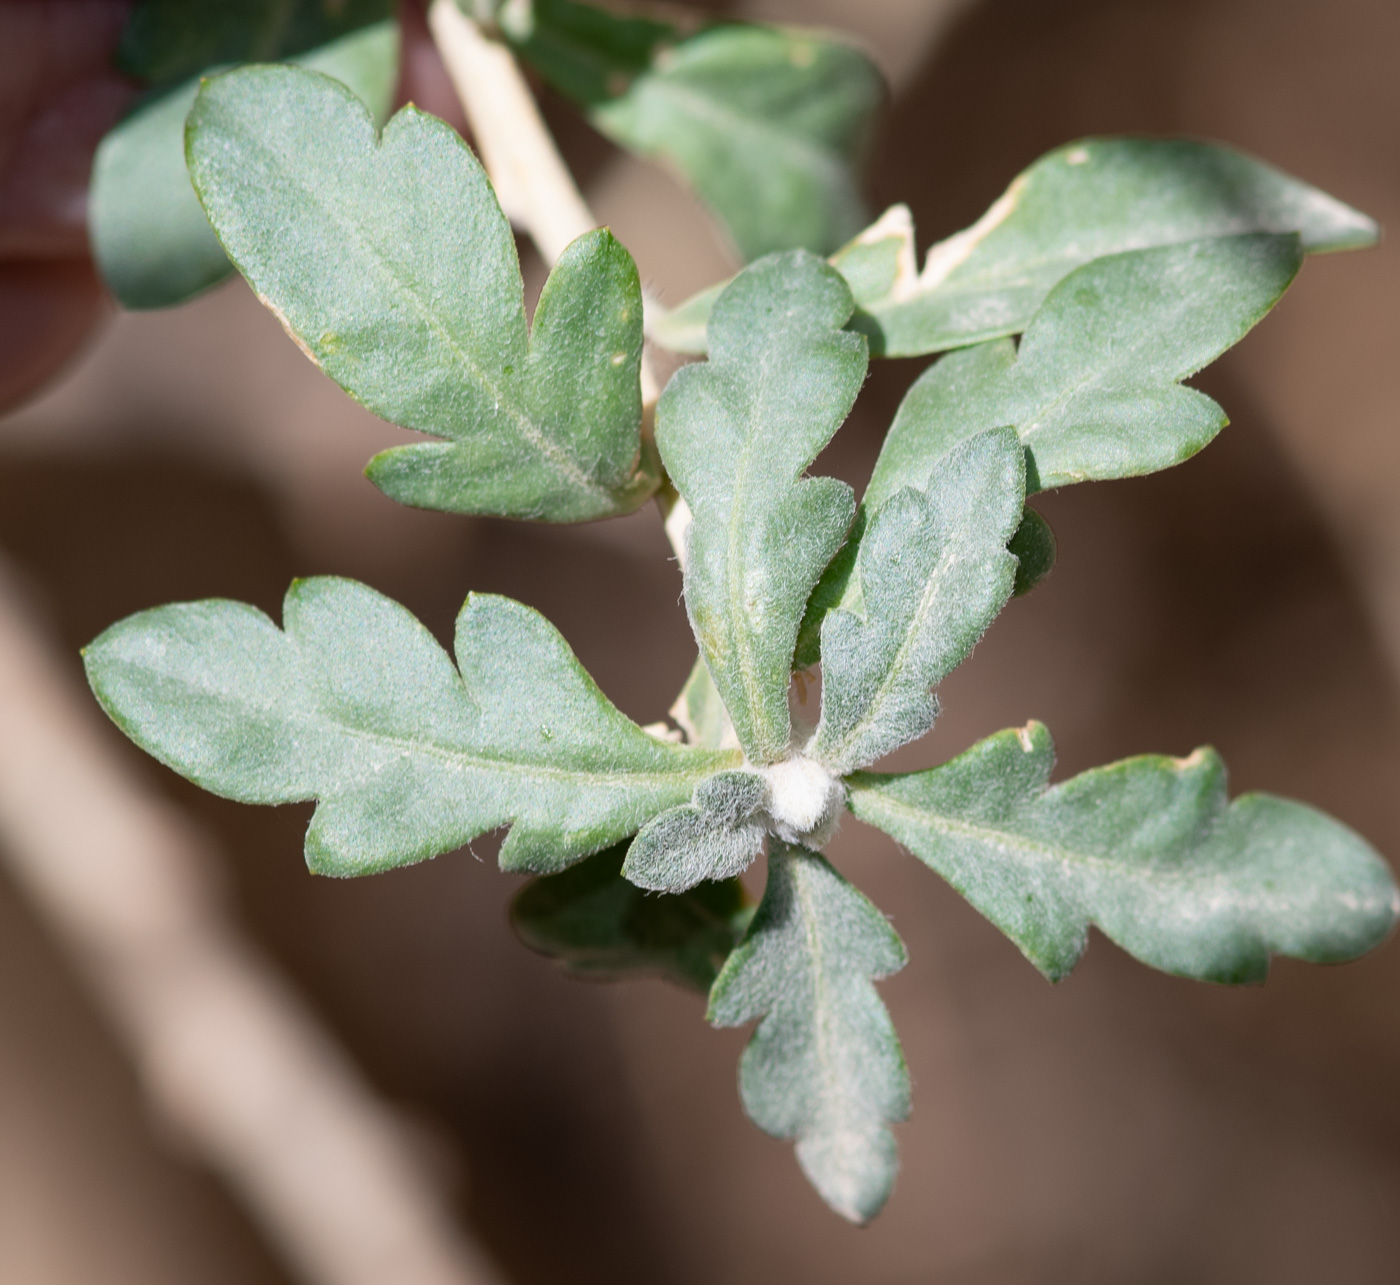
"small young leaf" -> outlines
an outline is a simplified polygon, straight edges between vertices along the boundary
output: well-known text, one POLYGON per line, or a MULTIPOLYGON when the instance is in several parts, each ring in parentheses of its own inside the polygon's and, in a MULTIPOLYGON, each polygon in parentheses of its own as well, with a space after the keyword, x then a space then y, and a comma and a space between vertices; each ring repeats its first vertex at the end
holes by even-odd
POLYGON ((568 972, 582 977, 608 979, 652 975, 701 992, 708 991, 724 961, 741 938, 755 910, 737 879, 704 883, 681 896, 648 896, 619 873, 626 847, 617 844, 560 873, 532 880, 513 899, 510 914, 512 925, 528 947, 559 960, 568 972))
POLYGON ((1184 759, 1145 755, 1093 770, 1050 788, 1054 749, 1046 727, 1034 722, 1023 729, 998 732, 942 767, 901 776, 858 774, 849 780, 852 811, 885 831, 931 866, 1016 943, 1032 963, 1054 981, 1066 975, 1083 955, 1091 922, 1137 959, 1174 974, 1222 982, 1262 981, 1271 952, 1322 963, 1351 959, 1374 947, 1391 931, 1400 903, 1390 871, 1369 845, 1342 824, 1303 804, 1256 793, 1227 802, 1224 764, 1213 750, 1201 749, 1184 759))
POLYGON ((738 756, 666 744, 649 736, 612 706, 580 666, 559 633, 539 613, 503 597, 471 595, 456 622, 457 669, 429 633, 401 606, 356 582, 328 577, 295 582, 285 598, 283 631, 254 607, 222 600, 168 606, 137 614, 105 631, 84 653, 89 682, 109 715, 137 744, 190 780, 222 796, 249 803, 319 802, 305 841, 308 866, 321 874, 356 875, 412 863, 461 846, 493 828, 513 826, 499 856, 502 869, 551 873, 630 834, 659 812, 687 801, 698 781, 737 762, 738 756))
POLYGON ((1028 506, 1024 509, 1022 520, 1008 545, 1008 550, 1017 560, 1017 569, 1012 596, 1021 596, 1035 588, 1052 570, 1056 559, 1057 545, 1053 532, 1048 523, 1036 510, 1028 506))
POLYGON ((860 591, 860 609, 844 608, 826 614, 822 628, 823 687, 822 714, 809 753, 836 775, 867 765, 932 728, 939 707, 931 689, 964 659, 1011 595, 1018 565, 1006 546, 1024 517, 1025 455, 1013 428, 990 430, 960 444, 938 462, 921 491, 906 486, 875 508, 860 541, 856 567, 860 591))
POLYGON ((897 1167, 896 1146, 888 1125, 907 1118, 910 1086, 898 1038, 871 981, 897 972, 907 962, 903 945, 883 915, 815 853, 774 842, 764 897, 743 941, 730 956, 711 991, 709 1019, 718 1026, 735 1026, 762 1018, 740 1061, 740 1090, 746 1111, 758 1126, 776 1137, 796 1140, 798 1163, 826 1202, 846 1218, 863 1223, 878 1213, 890 1194, 897 1167))
MULTIPOLYGON (((849 277, 857 307, 852 325, 870 335, 872 355, 895 357, 924 355, 1022 331, 1053 286, 1078 266, 1106 255, 1206 238, 1256 232, 1297 233, 1305 253, 1327 252, 1372 245, 1380 234, 1373 220, 1262 162, 1221 146, 1188 140, 1105 138, 1070 143, 1047 154, 1022 173, 976 224, 931 248, 921 274, 916 267, 912 222, 907 207, 895 206, 833 257, 833 263, 849 277)), ((653 324, 653 339, 679 352, 704 352, 704 301, 698 297, 653 324)))
POLYGON ((663 462, 694 515, 688 531, 685 588, 687 610, 701 650, 749 758, 757 764, 773 763, 789 751, 790 722, 787 698, 797 628, 813 585, 841 543, 855 507, 849 486, 830 478, 802 479, 802 474, 849 413, 868 366, 863 338, 841 329, 850 314, 850 294, 838 273, 802 250, 763 259, 739 275, 718 302, 711 325, 711 360, 677 371, 657 405, 656 436, 663 462))
MULTIPOLYGON (((745 25, 710 27, 665 49, 622 92, 593 107, 590 119, 604 134, 631 151, 670 163, 687 179, 722 222, 743 258, 751 260, 773 251, 799 247, 827 254, 856 232, 867 219, 856 170, 884 90, 879 72, 865 55, 854 47, 811 32, 745 25)), ((618 67, 623 84, 632 68, 618 67)))
POLYGON ((206 82, 188 119, 190 175, 218 235, 236 264, 311 358, 358 401, 396 423, 449 440, 385 451, 367 469, 372 481, 400 502, 448 511, 578 522, 632 510, 654 490, 658 480, 640 456, 641 297, 636 268, 626 250, 604 229, 582 236, 565 251, 546 285, 529 333, 514 239, 480 164, 450 126, 409 106, 394 116, 378 139, 368 113, 344 88, 322 76, 285 67, 248 67, 206 82))
POLYGON ((1086 480, 1134 476, 1176 465, 1202 449, 1228 421, 1221 407, 1201 393, 1178 385, 1242 338, 1270 310, 1294 276, 1301 261, 1295 237, 1262 234, 1204 240, 1104 257, 1076 270, 1055 287, 1028 326, 1018 351, 1009 340, 998 340, 950 354, 929 368, 908 392, 887 437, 863 503, 876 506, 901 486, 919 486, 934 462, 962 438, 998 425, 1014 425, 1028 451, 1028 492, 1086 480))
POLYGON ((139 0, 127 22, 118 52, 118 65, 127 74, 155 89, 167 88, 195 76, 218 64, 280 60, 326 44, 365 27, 391 18, 396 7, 392 0, 239 0, 139 0))
POLYGON ((767 829, 761 813, 767 794, 764 778, 749 771, 731 771, 716 774, 697 785, 691 802, 660 814, 647 823, 632 842, 622 867, 624 877, 640 888, 671 893, 683 892, 706 880, 722 880, 742 873, 762 851, 767 829))
MULTIPOLYGON (((124 307, 131 309, 163 308, 181 303, 234 272, 191 185, 185 154, 185 120, 202 84, 198 75, 139 108, 105 136, 96 153, 88 200, 88 226, 94 257, 106 283, 124 307)), ((377 124, 388 117, 398 73, 399 35, 397 22, 381 22, 290 60, 340 80, 368 106, 377 124)))

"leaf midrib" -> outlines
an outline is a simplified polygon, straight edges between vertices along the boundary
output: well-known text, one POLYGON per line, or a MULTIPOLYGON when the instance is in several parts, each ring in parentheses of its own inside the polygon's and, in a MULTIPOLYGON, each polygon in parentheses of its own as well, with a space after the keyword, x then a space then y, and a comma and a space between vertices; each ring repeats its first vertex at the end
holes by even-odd
MULTIPOLYGON (((284 167, 292 184, 336 227, 364 251, 366 257, 376 268, 380 279, 388 283, 399 298, 405 300, 456 357, 467 375, 515 422, 525 440, 564 481, 604 499, 612 499, 613 491, 592 478, 516 405, 514 400, 471 356, 412 288, 400 278, 391 264, 372 243, 365 240, 353 220, 347 221, 339 208, 331 205, 314 186, 308 186, 295 167, 284 167)), ((280 163, 282 155, 256 135, 245 132, 254 149, 280 163)), ((372 144, 371 156, 379 160, 385 155, 382 138, 372 144)), ((533 350, 533 338, 526 324, 526 365, 533 350)), ((449 440, 463 441, 441 430, 432 430, 449 440)))
POLYGON ((767 121, 730 109, 717 99, 660 73, 646 78, 644 87, 647 91, 669 96, 701 119, 719 129, 727 129, 751 136, 759 145, 796 153, 800 167, 810 175, 826 182, 840 181, 848 165, 837 149, 821 145, 796 132, 785 132, 767 121))
MULTIPOLYGON (((943 834, 973 839, 985 843, 1014 858, 1028 849, 1058 863, 1068 872, 1073 873, 1084 867, 1101 869, 1122 877, 1157 882, 1172 880, 1183 883, 1200 881, 1201 871, 1182 868, 1144 867, 1128 864, 1113 858, 1076 850, 1010 830, 998 830, 912 805, 875 787, 850 785, 851 792, 875 801, 876 809, 884 808, 916 824, 925 826, 943 834)), ((1215 817, 1210 820, 1217 826, 1221 818, 1215 817)), ((1218 872, 1208 871, 1209 877, 1215 877, 1218 872)))
MULTIPOLYGON (((493 771, 528 777, 542 776, 557 780, 595 782, 613 785, 679 783, 691 778, 700 778, 735 763, 738 754, 732 751, 697 751, 713 761, 693 766, 678 764, 675 771, 633 771, 610 773, 491 757, 483 753, 463 750, 432 741, 420 741, 401 735, 366 730, 335 720, 319 707, 309 710, 290 708, 275 700, 260 702, 239 696, 232 703, 262 714, 272 714, 284 722, 314 729, 321 733, 393 748, 403 756, 414 754, 436 759, 457 771, 493 771)), ((222 702, 230 701, 228 691, 211 685, 180 679, 181 684, 222 702)))

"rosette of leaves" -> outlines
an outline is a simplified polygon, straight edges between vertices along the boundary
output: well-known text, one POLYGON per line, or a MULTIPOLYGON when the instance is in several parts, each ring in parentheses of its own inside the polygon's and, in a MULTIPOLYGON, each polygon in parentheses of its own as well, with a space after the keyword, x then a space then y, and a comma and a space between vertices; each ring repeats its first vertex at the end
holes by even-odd
MULTIPOLYGON (((105 711, 140 746, 203 788, 248 803, 316 802, 304 849, 312 871, 349 876, 421 861, 502 829, 501 868, 538 876, 518 895, 513 918, 524 940, 581 975, 658 975, 708 991, 712 1023, 757 1025, 739 1066, 742 1102, 761 1129, 794 1142, 801 1168, 835 1211, 864 1222, 888 1199, 897 1165, 892 1127, 909 1111, 909 1081, 898 1039, 874 983, 902 967, 906 950, 882 913, 820 855, 845 810, 886 831, 958 890, 1053 981, 1081 958, 1091 925, 1144 963, 1191 979, 1259 982, 1273 953, 1326 963, 1359 956, 1391 932, 1398 896, 1386 865, 1359 835, 1307 805, 1257 793, 1230 800, 1216 753, 1131 758, 1054 784, 1050 734, 1038 723, 994 734, 948 763, 911 774, 873 771, 882 756, 930 731, 939 711, 934 692, 1007 603, 1048 568, 1053 543, 1025 499, 1042 488, 1147 473, 1192 456, 1225 424, 1220 407, 1181 382, 1243 336, 1293 280, 1313 229, 1259 230, 1262 214, 1244 227, 1108 252, 1068 268, 1035 299, 1020 342, 994 336, 934 363, 905 397, 865 494, 807 471, 849 413, 866 374, 870 344, 846 273, 804 250, 768 255, 735 277, 709 309, 706 360, 677 371, 655 410, 658 465, 688 504, 683 591, 700 658, 673 712, 684 739, 643 730, 612 706, 544 617, 509 598, 471 594, 458 617, 452 656, 404 609, 363 585, 328 577, 293 584, 279 624, 248 605, 218 600, 159 607, 116 624, 85 649, 86 672, 105 711), (821 656, 824 688, 816 727, 794 725, 787 698, 794 673, 821 656), (736 880, 767 850, 767 881, 756 909, 736 880)), ((635 272, 606 233, 589 234, 563 256, 527 334, 507 234, 476 161, 440 124, 406 110, 377 139, 367 112, 343 87, 305 70, 251 67, 208 82, 192 113, 190 150, 198 190, 233 258, 324 369, 363 399, 447 440, 389 469, 391 495, 418 500, 431 480, 470 510, 562 519, 597 515, 598 407, 635 407, 635 272), (609 393, 551 402, 538 372, 609 393)))

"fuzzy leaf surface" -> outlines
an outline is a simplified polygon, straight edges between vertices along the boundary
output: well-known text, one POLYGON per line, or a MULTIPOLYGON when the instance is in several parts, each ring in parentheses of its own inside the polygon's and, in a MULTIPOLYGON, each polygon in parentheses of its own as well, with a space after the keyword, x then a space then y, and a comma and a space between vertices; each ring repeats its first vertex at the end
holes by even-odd
POLYGON ((1031 962, 1054 981, 1066 975, 1083 955, 1091 923, 1143 963, 1186 977, 1232 983, 1262 981, 1272 953, 1323 963, 1351 959, 1373 948, 1391 931, 1397 912, 1397 892, 1387 866, 1364 840, 1332 818, 1300 803, 1257 793, 1227 801, 1225 768, 1216 752, 1203 748, 1184 759, 1144 755, 1092 770, 1051 788, 1054 747, 1042 723, 997 733, 941 767, 901 776, 857 775, 850 779, 850 805, 855 815, 883 829, 933 868, 1016 943, 1031 962))
POLYGON ((687 610, 700 647, 745 752, 755 764, 773 763, 788 751, 790 726, 787 696, 797 629, 813 586, 842 541, 855 508, 850 488, 835 479, 801 476, 849 413, 867 370, 865 339, 843 329, 851 308, 849 292, 839 274, 803 250, 763 259, 739 275, 722 297, 712 318, 710 360, 678 370, 657 405, 656 436, 663 463, 691 510, 684 584, 687 610))
POLYGON ((621 146, 678 170, 720 220, 743 259, 751 260, 774 251, 800 247, 827 254, 857 232, 867 219, 857 171, 874 115, 885 95, 881 76, 867 56, 854 47, 809 31, 737 24, 710 27, 667 46, 639 73, 624 62, 614 73, 622 91, 593 106, 589 117, 597 128, 621 146))
POLYGON ((765 894, 742 943, 729 957, 710 994, 709 1020, 718 1026, 736 1026, 762 1018, 740 1061, 740 1090, 746 1111, 758 1126, 776 1137, 796 1140, 797 1161, 830 1207, 854 1222, 865 1222, 878 1213, 890 1194, 897 1168, 896 1144, 888 1126, 908 1116, 909 1080, 898 1038, 872 983, 899 970, 907 960, 903 945, 883 915, 818 854, 774 842, 765 894))
POLYGON ((929 368, 906 394, 887 437, 863 503, 876 506, 901 486, 918 486, 936 459, 965 437, 999 425, 1014 425, 1028 452, 1028 492, 1088 480, 1136 476, 1176 465, 1202 449, 1228 421, 1223 409, 1202 393, 1179 385, 1241 339, 1273 306, 1296 274, 1301 258, 1293 236, 1250 235, 1200 241, 1104 257, 1076 270, 1055 287, 1029 325, 1017 350, 1010 340, 998 340, 950 354, 929 368))
MULTIPOLYGON (((88 225, 94 257, 108 287, 127 309, 148 309, 175 306, 225 278, 234 271, 192 187, 185 157, 185 121, 202 84, 198 75, 140 107, 105 136, 96 153, 89 194, 88 225)), ((389 115, 398 74, 399 34, 397 22, 380 22, 289 60, 340 80, 368 106, 377 124, 389 115)), ((223 68, 203 68, 203 74, 223 68)))
POLYGON ((654 976, 707 993, 725 959, 741 938, 755 910, 737 879, 704 883, 681 896, 657 896, 644 893, 619 873, 626 845, 617 845, 590 857, 560 873, 532 880, 513 899, 510 912, 512 925, 527 947, 558 960, 568 972, 584 978, 611 979, 654 976))
POLYGON ((401 606, 356 582, 327 577, 294 582, 285 599, 283 630, 252 606, 224 600, 172 605, 137 614, 106 630, 84 653, 89 681, 108 715, 141 747, 197 785, 237 801, 269 804, 318 800, 306 840, 307 865, 321 874, 358 875, 427 859, 501 826, 513 826, 499 856, 502 869, 553 872, 630 834, 656 814, 689 799, 697 780, 733 764, 738 757, 665 744, 647 735, 610 703, 579 665, 563 638, 542 616, 517 602, 491 595, 470 595, 456 622, 457 667, 430 634, 401 606))
MULTIPOLYGON (((1230 148, 1194 141, 1124 137, 1081 140, 1053 150, 1024 171, 976 224, 931 248, 921 273, 916 266, 913 223, 907 207, 895 206, 832 257, 847 278, 858 306, 852 325, 870 335, 872 355, 895 357, 933 353, 1023 331, 1050 290, 1076 267, 1103 256, 1212 237, 1252 233, 1298 234, 1304 252, 1327 252, 1373 245, 1380 234, 1376 222, 1315 188, 1230 148)), ((698 296, 654 324, 653 338, 677 352, 703 352, 706 299, 698 296)))
POLYGON ((738 744, 730 718, 703 657, 698 657, 687 680, 668 713, 684 733, 688 744, 714 749, 728 749, 738 744))
POLYGON ((632 842, 621 870, 626 879, 644 889, 673 893, 683 892, 706 880, 723 880, 741 874, 762 851, 768 828, 761 812, 767 795, 763 778, 749 771, 728 771, 711 776, 697 786, 690 803, 665 811, 647 823, 632 842))
POLYGON ((297 68, 247 67, 206 82, 190 115, 187 136, 191 177, 218 235, 236 264, 314 362, 351 395, 385 419, 448 440, 387 450, 372 461, 366 473, 391 498, 420 507, 556 521, 581 521, 633 510, 658 484, 640 454, 641 295, 635 264, 607 230, 590 231, 568 247, 549 277, 529 330, 514 239, 481 165, 456 133, 441 121, 409 106, 393 116, 379 139, 366 109, 340 84, 297 68))
POLYGON ((838 776, 869 764, 931 730, 939 710, 932 688, 964 659, 1012 594, 1018 563, 1006 547, 1022 521, 1026 458, 1014 428, 992 429, 962 442, 938 461, 922 489, 904 487, 875 508, 859 543, 856 568, 861 605, 829 611, 822 624, 823 692, 821 718, 809 753, 838 776))

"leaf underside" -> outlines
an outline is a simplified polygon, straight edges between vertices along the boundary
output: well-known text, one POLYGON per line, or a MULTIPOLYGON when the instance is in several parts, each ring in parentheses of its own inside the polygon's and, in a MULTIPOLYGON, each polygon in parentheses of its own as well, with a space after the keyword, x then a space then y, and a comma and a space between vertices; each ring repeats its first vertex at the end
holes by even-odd
POLYGON ((1389 870, 1371 847, 1344 825, 1303 804, 1256 793, 1228 802, 1224 766, 1216 752, 1205 748, 1184 759, 1148 755, 1097 768, 1050 788, 1054 746, 1042 723, 995 734, 941 767, 901 776, 858 774, 849 781, 853 814, 885 831, 938 872, 1017 944, 1030 961, 1053 981, 1065 976, 1083 955, 1091 923, 1143 963, 1185 977, 1232 983, 1261 982, 1272 953, 1323 963, 1351 959, 1374 947, 1391 931, 1400 903, 1389 870))
POLYGON ((839 275, 808 252, 793 251, 763 259, 736 278, 715 310, 710 361, 681 369, 671 380, 657 407, 656 436, 662 460, 691 511, 684 584, 687 610, 701 650, 731 718, 740 743, 753 763, 770 763, 787 754, 791 726, 787 700, 797 629, 812 587, 843 540, 855 506, 849 487, 834 479, 801 476, 847 415, 866 375, 865 340, 841 328, 849 316, 850 295, 839 275))
POLYGON ((319 802, 305 841, 308 865, 320 874, 357 875, 415 862, 456 848, 493 829, 512 826, 499 858, 503 869, 550 873, 633 833, 655 814, 689 800, 698 780, 734 764, 738 756, 661 743, 620 714, 587 676, 558 632, 538 613, 506 598, 472 594, 456 620, 457 667, 410 612, 355 581, 326 577, 294 582, 284 603, 284 630, 249 605, 220 600, 163 607, 131 617, 107 630, 84 652, 89 681, 106 711, 133 741, 188 779, 222 796, 249 803, 319 802))
POLYGON ((532 880, 513 899, 510 913, 512 925, 527 947, 558 960, 569 973, 586 978, 603 979, 654 976, 707 993, 723 963, 746 930, 754 910, 737 878, 705 883, 680 896, 648 895, 621 875, 625 844, 603 850, 561 873, 532 880))
MULTIPOLYGON (((123 306, 130 309, 162 308, 182 303, 229 276, 234 271, 191 185, 185 157, 185 120, 200 88, 201 76, 224 68, 202 64, 198 74, 144 103, 103 138, 95 156, 88 201, 88 226, 93 255, 104 281, 123 306)), ((396 21, 381 21, 294 57, 288 49, 273 49, 263 57, 282 57, 340 80, 368 106, 377 124, 388 117, 398 73, 399 31, 396 21)))
MULTIPOLYGON (((1077 267, 1101 256, 1206 238, 1251 233, 1298 234, 1304 252, 1326 252, 1374 245, 1379 230, 1372 220, 1313 187, 1232 149, 1188 139, 1090 138, 1055 149, 1024 171, 976 224, 931 248, 922 273, 916 269, 912 222, 907 207, 895 206, 832 258, 849 280, 858 309, 852 324, 870 336, 872 356, 921 356, 1021 332, 1054 286, 1077 267)), ((711 287, 655 323, 652 337, 677 352, 704 353, 706 318, 717 292, 711 287)))
POLYGON ((247 67, 206 82, 190 115, 187 135, 190 177, 229 256, 313 361, 352 396, 385 419, 447 440, 384 451, 366 470, 372 481, 399 502, 437 509, 557 521, 583 521, 632 510, 653 492, 659 480, 640 452, 641 295, 635 264, 606 229, 588 233, 568 247, 550 276, 529 329, 514 238, 479 162, 450 126, 409 106, 393 116, 379 139, 364 106, 335 82, 297 68, 247 67))
POLYGON ((779 1138, 796 1140, 798 1160, 805 1174, 832 1208, 855 1223, 870 1220, 888 1199, 897 1169, 896 1147, 888 1125, 907 1118, 910 1086, 897 1035, 871 981, 898 971, 906 961, 904 947, 883 915, 815 853, 775 842, 764 896, 742 943, 731 954, 711 992, 709 1018, 717 1026, 736 1026, 762 1018, 740 1062, 740 1090, 746 1111, 759 1127, 779 1138))

